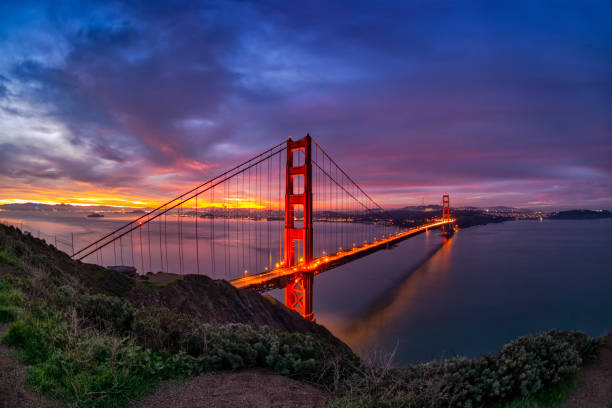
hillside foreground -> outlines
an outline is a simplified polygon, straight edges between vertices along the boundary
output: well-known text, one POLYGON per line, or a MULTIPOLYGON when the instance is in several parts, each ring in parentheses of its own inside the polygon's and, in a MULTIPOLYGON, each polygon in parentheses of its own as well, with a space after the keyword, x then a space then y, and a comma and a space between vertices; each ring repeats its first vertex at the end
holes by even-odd
POLYGON ((528 398, 577 378, 584 364, 596 360, 585 372, 573 403, 609 407, 607 391, 600 392, 609 377, 609 342, 597 360, 604 338, 591 339, 579 332, 550 332, 518 339, 504 346, 499 353, 475 359, 458 358, 405 367, 393 367, 389 361, 363 361, 323 327, 306 321, 277 302, 252 291, 237 291, 225 281, 214 281, 204 276, 155 275, 140 277, 74 261, 51 246, 12 227, 0 226, 0 322, 3 333, 0 355, 0 407, 61 406, 87 407, 150 406, 257 406, 404 407, 467 407, 496 405, 528 398), (596 390, 588 390, 599 377, 596 390))

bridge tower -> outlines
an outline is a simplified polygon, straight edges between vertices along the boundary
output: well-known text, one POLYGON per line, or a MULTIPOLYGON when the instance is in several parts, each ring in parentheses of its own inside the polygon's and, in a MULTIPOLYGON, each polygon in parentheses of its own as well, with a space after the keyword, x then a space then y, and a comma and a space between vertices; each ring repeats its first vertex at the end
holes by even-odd
MULTIPOLYGON (((450 219, 450 211, 449 194, 443 194, 442 209, 442 220, 446 221, 450 219)), ((444 237, 448 237, 452 235, 453 231, 450 224, 442 224, 442 234, 444 237)))
MULTIPOLYGON (((310 265, 313 259, 312 210, 312 174, 311 137, 307 135, 303 138, 294 142, 290 137, 287 141, 286 183, 285 206, 284 247, 284 267, 292 267, 298 264, 310 265), (295 210, 297 206, 301 206, 303 210, 303 220, 301 228, 295 226, 295 210), (304 160, 303 164, 294 165, 294 153, 298 151, 303 151, 304 160), (296 252, 296 242, 300 243, 301 253, 296 252), (303 181, 303 186, 297 194, 294 188, 299 186, 303 181), (293 182, 297 176, 298 183, 293 182)), ((312 295, 314 276, 314 271, 306 271, 291 276, 285 290, 285 303, 287 307, 300 313, 305 319, 314 320, 312 304, 312 295)))
POLYGON ((450 219, 450 214, 449 195, 447 194, 443 194, 442 216, 442 220, 446 220, 450 219))

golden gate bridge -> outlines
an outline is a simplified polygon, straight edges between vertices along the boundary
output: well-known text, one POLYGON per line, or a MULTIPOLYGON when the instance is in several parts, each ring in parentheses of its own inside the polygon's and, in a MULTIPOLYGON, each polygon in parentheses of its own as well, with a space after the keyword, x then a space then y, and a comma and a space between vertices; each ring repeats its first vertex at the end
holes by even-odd
POLYGON ((129 222, 73 253, 73 259, 107 265, 112 262, 150 272, 195 273, 224 278, 237 288, 263 290, 285 288, 285 306, 298 312, 306 319, 314 320, 312 300, 314 276, 367 255, 434 228, 441 228, 444 236, 452 233, 455 220, 450 217, 449 194, 443 194, 441 217, 432 219, 424 224, 410 227, 393 216, 372 199, 308 134, 300 140, 289 139, 212 178, 190 190, 129 222))

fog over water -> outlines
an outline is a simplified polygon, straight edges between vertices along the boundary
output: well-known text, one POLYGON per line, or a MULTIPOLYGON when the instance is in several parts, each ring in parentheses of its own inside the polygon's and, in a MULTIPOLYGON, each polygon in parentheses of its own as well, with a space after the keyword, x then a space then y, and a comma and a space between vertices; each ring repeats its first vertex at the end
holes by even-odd
MULTIPOLYGON (((378 252, 317 276, 314 285, 314 310, 317 320, 358 352, 364 355, 376 350, 395 354, 396 364, 414 363, 458 355, 474 356, 496 351, 504 344, 519 336, 552 329, 575 329, 598 335, 612 329, 612 246, 612 219, 575 221, 549 220, 541 221, 514 221, 462 229, 449 240, 443 240, 439 231, 432 231, 404 241, 394 248, 378 252)), ((51 216, 47 214, 13 214, 4 211, 0 216, 5 222, 20 225, 53 244, 58 236, 58 247, 69 253, 73 232, 77 248, 133 218, 127 217, 93 219, 82 216, 51 216)), ((217 278, 234 278, 223 264, 226 249, 221 243, 214 248, 217 258, 214 274, 204 260, 210 250, 209 219, 200 224, 201 244, 201 272, 217 278)), ((250 264, 254 270, 278 262, 278 249, 264 251, 246 245, 246 251, 233 253, 234 268, 250 264)), ((279 221, 245 222, 246 234, 259 230, 264 243, 269 237, 272 247, 279 244, 279 221)), ((163 260, 148 259, 148 250, 142 249, 142 260, 146 269, 158 270, 163 260)), ((193 245, 183 245, 187 250, 183 267, 186 273, 195 266, 195 253, 189 249, 193 245)), ((180 267, 174 264, 172 253, 179 249, 169 243, 170 272, 180 267)), ((104 253, 106 266, 115 263, 113 248, 104 253)), ((223 232, 222 221, 215 220, 215 238, 223 232)), ((283 300, 283 291, 276 290, 269 293, 283 300)), ((125 246, 124 263, 129 263, 130 253, 125 246)), ((137 251, 135 258, 140 272, 140 255, 137 251)), ((354 226, 345 225, 347 232, 354 226)), ((331 228, 328 224, 318 228, 331 228)))

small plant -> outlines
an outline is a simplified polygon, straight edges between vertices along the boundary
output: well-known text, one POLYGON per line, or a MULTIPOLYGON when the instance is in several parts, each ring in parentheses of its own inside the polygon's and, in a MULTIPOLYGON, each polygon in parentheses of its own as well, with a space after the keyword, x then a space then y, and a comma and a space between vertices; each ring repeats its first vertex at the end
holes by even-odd
POLYGON ((5 323, 9 323, 17 319, 21 311, 21 306, 23 305, 24 299, 22 292, 15 287, 11 280, 5 278, 0 280, 0 322, 5 323))
POLYGON ((18 256, 5 250, 5 249, 0 248, 0 261, 16 268, 20 271, 25 271, 25 266, 24 264, 18 256))
POLYGON ((85 296, 77 303, 77 311, 87 324, 92 325, 103 330, 113 329, 120 333, 125 333, 130 331, 134 320, 135 310, 132 306, 118 297, 97 294, 85 296))
POLYGON ((27 318, 18 320, 12 323, 2 340, 4 344, 16 348, 19 352, 21 360, 27 363, 32 364, 42 362, 48 359, 56 348, 65 344, 65 332, 64 325, 62 321, 52 317, 44 319, 39 319, 29 315, 27 318))

